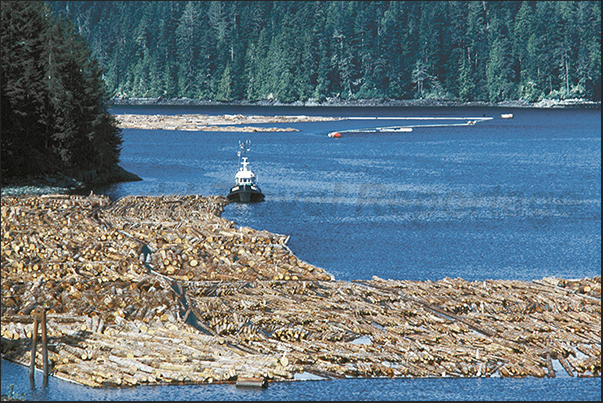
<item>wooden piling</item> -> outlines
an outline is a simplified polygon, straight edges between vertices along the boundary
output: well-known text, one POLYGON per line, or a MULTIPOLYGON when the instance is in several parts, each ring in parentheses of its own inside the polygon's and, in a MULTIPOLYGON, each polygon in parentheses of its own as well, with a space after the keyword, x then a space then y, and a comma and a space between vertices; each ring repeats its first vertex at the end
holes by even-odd
POLYGON ((42 344, 43 364, 43 374, 45 382, 46 382, 49 375, 48 348, 47 343, 47 337, 46 314, 46 310, 42 308, 40 313, 41 317, 42 344))
POLYGON ((41 327, 42 350, 44 383, 46 386, 49 374, 49 370, 47 338, 46 315, 46 310, 39 307, 33 310, 34 322, 32 336, 31 358, 30 365, 30 374, 29 372, 30 381, 34 381, 35 368, 35 364, 37 352, 38 328, 41 327))
POLYGON ((34 379, 35 367, 35 362, 37 346, 37 339, 38 327, 39 325, 37 312, 34 311, 34 321, 32 334, 31 355, 31 359, 29 375, 31 381, 34 379))
POLYGON ((547 353, 546 358, 548 373, 548 377, 555 378, 556 376, 555 370, 554 370, 552 362, 551 354, 549 353, 547 353))

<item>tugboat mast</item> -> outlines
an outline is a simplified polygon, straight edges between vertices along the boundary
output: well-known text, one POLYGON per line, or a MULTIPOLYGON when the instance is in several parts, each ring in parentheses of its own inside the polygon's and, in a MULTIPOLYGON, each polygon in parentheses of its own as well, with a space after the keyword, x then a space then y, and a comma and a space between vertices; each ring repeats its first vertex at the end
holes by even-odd
POLYGON ((238 171, 249 171, 246 166, 249 165, 247 154, 248 151, 250 151, 251 144, 251 140, 247 140, 244 142, 239 141, 239 150, 237 153, 241 166, 238 171))
POLYGON ((247 159, 246 154, 250 149, 251 145, 251 140, 247 140, 244 142, 239 141, 239 151, 237 152, 237 156, 246 160, 247 159))

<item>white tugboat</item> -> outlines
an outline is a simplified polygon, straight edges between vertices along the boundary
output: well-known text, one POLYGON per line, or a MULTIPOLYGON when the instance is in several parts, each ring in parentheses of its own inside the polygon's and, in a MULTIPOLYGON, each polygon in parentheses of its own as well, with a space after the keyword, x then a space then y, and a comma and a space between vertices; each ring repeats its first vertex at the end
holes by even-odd
POLYGON ((248 140, 244 143, 239 142, 240 149, 237 154, 240 159, 241 166, 235 177, 235 186, 232 187, 227 197, 230 200, 238 202, 259 202, 264 200, 264 196, 257 184, 257 176, 247 167, 249 164, 246 154, 249 150, 252 143, 248 140))

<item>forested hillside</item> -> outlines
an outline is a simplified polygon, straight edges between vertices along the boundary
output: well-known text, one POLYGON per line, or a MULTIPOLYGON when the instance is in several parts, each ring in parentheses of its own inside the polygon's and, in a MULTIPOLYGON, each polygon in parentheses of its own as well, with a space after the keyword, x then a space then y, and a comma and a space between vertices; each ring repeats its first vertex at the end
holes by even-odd
POLYGON ((109 94, 102 78, 102 70, 92 58, 86 44, 69 21, 57 19, 44 2, 21 2, 2 1, 1 7, 1 164, 3 185, 8 179, 37 175, 69 174, 80 180, 86 181, 115 173, 122 143, 121 132, 108 109, 109 94))
POLYGON ((324 98, 355 99, 451 99, 467 101, 539 100, 545 98, 583 98, 601 101, 601 1, 292 1, 128 2, 116 1, 100 2, 60 1, 49 3, 53 9, 69 16, 91 45, 92 53, 106 71, 104 78, 115 97, 181 97, 218 101, 275 99, 284 102, 324 98))

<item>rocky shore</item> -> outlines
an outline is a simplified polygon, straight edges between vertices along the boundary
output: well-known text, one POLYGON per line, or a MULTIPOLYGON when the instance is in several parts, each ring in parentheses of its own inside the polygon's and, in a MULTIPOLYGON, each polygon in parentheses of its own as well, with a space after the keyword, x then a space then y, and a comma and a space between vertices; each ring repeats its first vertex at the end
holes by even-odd
POLYGON ((526 108, 601 108, 601 102, 578 98, 570 99, 546 99, 535 102, 530 102, 523 100, 517 100, 497 102, 468 101, 433 99, 399 100, 369 99, 355 99, 327 98, 323 100, 310 99, 306 101, 298 101, 290 103, 285 103, 274 100, 218 102, 217 101, 199 100, 184 98, 178 98, 174 99, 160 97, 156 98, 115 98, 111 100, 114 105, 181 105, 204 106, 297 106, 318 107, 322 106, 329 107, 455 107, 491 107, 526 108))
MULTIPOLYGON (((275 381, 293 380, 309 374, 325 379, 349 377, 555 377, 560 368, 570 376, 601 376, 601 276, 576 280, 549 278, 531 281, 443 279, 435 282, 394 280, 338 281, 320 268, 298 259, 287 246, 287 236, 241 227, 219 216, 227 200, 220 196, 125 197, 114 202, 99 196, 42 195, 1 198, 1 269, 2 273, 1 336, 2 358, 29 365, 34 308, 43 308, 47 311, 50 375, 92 387, 227 382, 248 379, 275 381)), ((42 368, 41 356, 37 354, 37 368, 42 368)))
POLYGON ((107 184, 119 182, 139 181, 143 180, 135 174, 127 171, 119 165, 114 165, 112 168, 104 172, 90 171, 84 171, 65 174, 60 172, 52 175, 43 175, 12 179, 2 184, 1 193, 1 197, 27 195, 63 194, 84 192, 86 189, 107 184))

